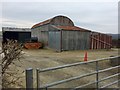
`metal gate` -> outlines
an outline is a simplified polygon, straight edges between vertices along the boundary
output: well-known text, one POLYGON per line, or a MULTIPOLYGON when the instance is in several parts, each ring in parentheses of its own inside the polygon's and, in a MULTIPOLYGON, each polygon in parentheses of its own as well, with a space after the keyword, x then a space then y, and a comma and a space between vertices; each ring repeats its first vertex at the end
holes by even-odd
MULTIPOLYGON (((79 88, 85 88, 87 86, 91 86, 89 85, 95 84, 95 87, 97 90, 102 88, 106 88, 112 85, 117 84, 119 88, 120 84, 120 71, 119 73, 120 69, 120 56, 113 56, 115 57, 111 57, 99 59, 89 61, 83 62, 74 63, 61 66, 49 68, 41 69, 37 68, 36 71, 36 82, 37 86, 36 88, 48 90, 50 88, 56 85, 57 85, 69 82, 75 80, 79 79, 93 75, 95 75, 97 76, 93 78, 97 79, 93 82, 90 82, 80 86, 74 87, 73 86, 72 90, 75 90, 79 88), (95 63, 95 71, 90 73, 88 73, 78 76, 76 76, 62 80, 46 84, 46 85, 41 86, 40 81, 40 74, 44 72, 53 72, 51 71, 62 69, 70 67, 78 66, 82 65, 87 64, 87 65, 91 63, 95 63), (105 61, 109 61, 109 59, 111 63, 115 62, 116 60, 116 64, 112 64, 113 66, 107 68, 101 69, 100 70, 99 62, 105 61), (112 70, 118 70, 117 73, 114 74, 101 79, 99 79, 99 74, 105 72, 109 71, 112 70), (99 86, 99 83, 106 80, 113 78, 114 77, 118 78, 117 79, 116 81, 112 82, 109 83, 103 86, 99 86)), ((33 88, 33 69, 27 69, 26 72, 26 88, 33 88)))

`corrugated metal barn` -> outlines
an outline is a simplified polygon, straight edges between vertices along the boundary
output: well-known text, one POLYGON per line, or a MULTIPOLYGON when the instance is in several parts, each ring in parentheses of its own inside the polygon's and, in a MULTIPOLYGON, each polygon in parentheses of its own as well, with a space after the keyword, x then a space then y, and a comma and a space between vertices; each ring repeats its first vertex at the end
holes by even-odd
POLYGON ((93 32, 92 32, 89 30, 78 27, 74 25, 73 21, 69 18, 65 16, 57 16, 42 22, 34 25, 31 29, 32 37, 37 37, 38 39, 38 41, 42 42, 44 45, 45 46, 53 49, 57 51, 72 50, 86 50, 91 48, 92 49, 98 49, 96 48, 92 48, 94 45, 93 46, 91 45, 93 41, 92 40, 94 39, 90 39, 94 36, 93 32))
POLYGON ((3 43, 6 42, 6 39, 11 39, 9 40, 13 39, 11 40, 16 40, 20 43, 23 43, 29 40, 30 40, 31 36, 31 29, 27 28, 14 28, 6 27, 2 27, 3 41, 3 43))
POLYGON ((32 37, 38 37, 38 39, 39 41, 44 43, 44 45, 49 47, 50 48, 57 50, 55 51, 70 50, 84 50, 89 49, 89 43, 90 32, 89 30, 85 30, 85 29, 74 26, 74 24, 71 19, 67 18, 69 17, 61 16, 57 16, 53 18, 43 22, 37 24, 32 27, 32 37))

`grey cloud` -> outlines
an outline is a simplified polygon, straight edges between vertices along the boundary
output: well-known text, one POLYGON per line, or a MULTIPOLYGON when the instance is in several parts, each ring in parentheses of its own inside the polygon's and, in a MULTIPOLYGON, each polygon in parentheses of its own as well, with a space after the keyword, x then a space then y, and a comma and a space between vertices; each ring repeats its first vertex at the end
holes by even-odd
POLYGON ((15 2, 9 3, 9 2, 7 3, 3 3, 3 8, 2 10, 3 18, 12 19, 27 21, 33 23, 33 24, 36 23, 43 21, 57 15, 65 15, 69 17, 74 21, 76 25, 81 26, 81 25, 85 27, 90 28, 97 31, 97 30, 101 30, 101 32, 102 32, 104 28, 105 32, 117 33, 117 30, 115 26, 117 26, 117 3, 114 2, 110 3, 102 2, 104 3, 92 2, 85 2, 87 3, 79 2, 45 2, 47 3, 39 2, 23 2, 19 3, 15 2), (107 27, 109 24, 109 28, 107 27), (99 28, 103 27, 102 28, 102 29, 99 28), (112 30, 114 29, 115 31, 112 30))

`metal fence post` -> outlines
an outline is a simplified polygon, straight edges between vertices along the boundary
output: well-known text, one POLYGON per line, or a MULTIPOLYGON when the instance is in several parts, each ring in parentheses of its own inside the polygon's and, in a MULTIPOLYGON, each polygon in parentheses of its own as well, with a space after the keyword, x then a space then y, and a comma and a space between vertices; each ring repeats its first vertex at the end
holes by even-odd
POLYGON ((99 79, 98 72, 99 70, 98 61, 96 61, 96 73, 97 71, 96 76, 96 89, 98 90, 99 88, 99 81, 98 83, 99 79))
MULTIPOLYGON (((118 65, 119 67, 120 63, 120 57, 118 57, 118 65)), ((118 66, 118 72, 119 74, 120 72, 120 66, 119 68, 118 66)), ((120 81, 118 82, 118 86, 120 89, 120 81)), ((120 74, 118 76, 118 80, 120 80, 120 74)))
POLYGON ((37 68, 36 71, 36 78, 37 90, 39 90, 40 86, 38 85, 40 85, 39 80, 39 68, 37 68))
POLYGON ((33 87, 33 70, 34 69, 30 68, 26 70, 26 90, 32 89, 33 87))

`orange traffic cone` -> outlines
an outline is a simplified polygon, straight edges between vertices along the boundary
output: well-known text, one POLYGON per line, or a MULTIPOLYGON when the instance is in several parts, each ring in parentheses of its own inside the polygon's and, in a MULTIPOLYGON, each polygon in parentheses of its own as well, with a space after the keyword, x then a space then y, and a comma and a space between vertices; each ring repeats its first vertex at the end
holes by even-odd
POLYGON ((87 52, 86 52, 84 57, 84 61, 85 61, 89 60, 87 58, 87 52))

